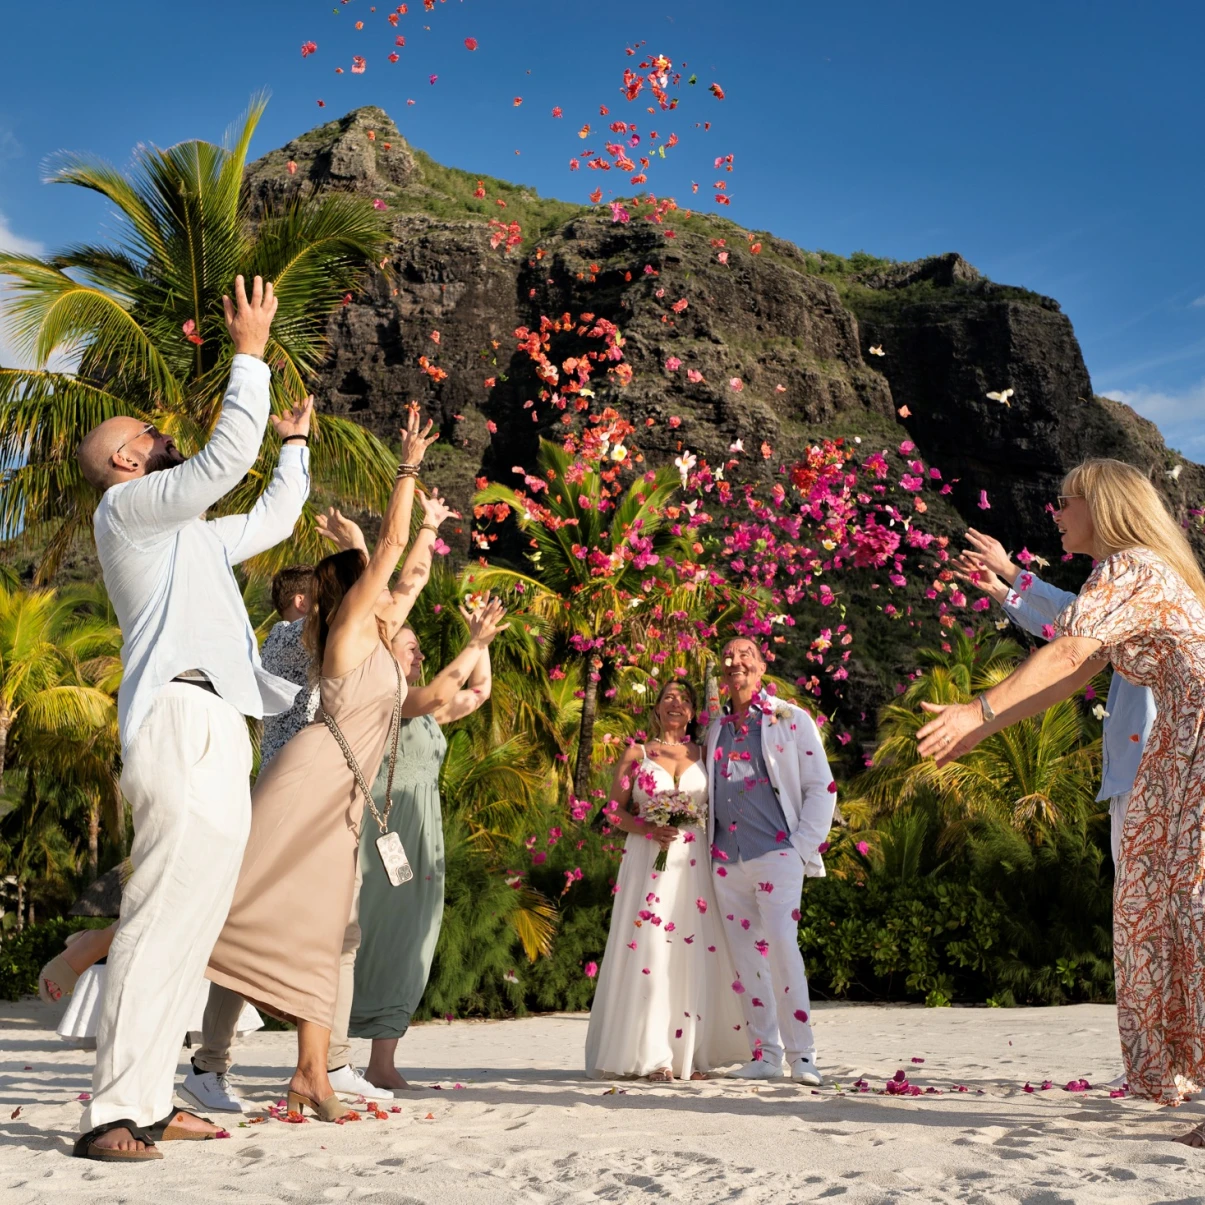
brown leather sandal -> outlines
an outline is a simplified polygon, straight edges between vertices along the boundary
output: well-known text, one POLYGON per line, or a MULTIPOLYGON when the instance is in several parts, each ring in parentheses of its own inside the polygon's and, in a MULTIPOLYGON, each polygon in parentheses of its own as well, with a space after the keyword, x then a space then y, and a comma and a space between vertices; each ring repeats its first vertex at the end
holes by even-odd
POLYGON ((161 1160, 163 1156, 148 1133, 129 1119, 119 1119, 96 1127, 78 1138, 73 1147, 73 1156, 100 1161, 128 1162, 161 1160), (96 1146, 95 1139, 115 1129, 126 1129, 134 1140, 144 1143, 143 1149, 126 1151, 115 1148, 96 1146))

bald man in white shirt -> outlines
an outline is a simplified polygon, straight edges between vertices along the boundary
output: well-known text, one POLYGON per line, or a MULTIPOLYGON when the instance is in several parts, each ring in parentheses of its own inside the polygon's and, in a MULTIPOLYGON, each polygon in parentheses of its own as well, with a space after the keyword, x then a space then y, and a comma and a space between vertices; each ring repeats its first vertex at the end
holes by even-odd
POLYGON ((77 452, 82 474, 103 493, 93 523, 106 587, 123 633, 123 679, 117 703, 124 764, 121 787, 134 812, 133 875, 124 888, 120 919, 108 958, 107 983, 98 1030, 92 1098, 81 1120, 76 1156, 128 1162, 162 1158, 157 1141, 211 1137, 219 1127, 172 1107, 175 1068, 199 981, 229 908, 249 828, 251 751, 245 718, 275 714, 291 706, 297 687, 264 671, 233 567, 290 536, 309 491, 308 439, 312 399, 271 422, 283 443, 276 472, 252 512, 205 521, 205 512, 241 482, 258 457, 270 411, 269 370, 263 358, 277 304, 272 285, 255 278, 250 300, 241 275, 223 306, 236 352, 220 419, 203 451, 185 460, 170 437, 137 418, 111 417, 88 434, 77 452))

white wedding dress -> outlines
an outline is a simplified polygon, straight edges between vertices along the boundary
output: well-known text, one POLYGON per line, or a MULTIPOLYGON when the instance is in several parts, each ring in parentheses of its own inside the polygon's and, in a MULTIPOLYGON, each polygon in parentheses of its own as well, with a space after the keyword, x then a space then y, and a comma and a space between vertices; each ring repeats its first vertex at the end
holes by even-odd
MULTIPOLYGON (((627 837, 618 876, 609 935, 591 1011, 586 1042, 586 1071, 593 1079, 645 1075, 662 1068, 671 1068, 675 1077, 688 1080, 692 1073, 748 1061, 750 1054, 741 1008, 731 985, 737 976, 726 946, 711 881, 711 866, 704 825, 684 829, 669 848, 665 871, 653 870, 660 845, 636 833, 627 837)), ((705 767, 697 760, 681 776, 676 788, 695 797, 704 813, 708 791, 705 767)), ((658 790, 674 790, 673 775, 646 756, 634 773, 654 775, 658 790)), ((638 779, 633 789, 633 802, 639 807, 649 799, 638 779)))

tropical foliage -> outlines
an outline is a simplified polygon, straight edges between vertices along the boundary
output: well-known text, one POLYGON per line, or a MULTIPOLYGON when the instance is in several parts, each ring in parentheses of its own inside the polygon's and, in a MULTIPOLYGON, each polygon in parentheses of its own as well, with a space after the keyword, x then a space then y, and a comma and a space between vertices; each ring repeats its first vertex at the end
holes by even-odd
MULTIPOLYGON (((645 726, 658 685, 674 675, 703 683, 725 635, 747 633, 803 670, 791 687, 826 703, 840 698, 848 672, 858 604, 901 632, 920 669, 881 714, 873 763, 842 786, 843 825, 833 832, 829 878, 808 885, 800 936, 818 994, 1010 1003, 1109 996, 1109 870, 1101 809, 1093 802, 1099 769, 1098 729, 1076 699, 994 737, 941 771, 914 753, 920 701, 960 701, 1007 675, 1022 652, 1012 641, 964 626, 967 602, 945 566, 947 537, 928 529, 950 488, 906 439, 890 452, 824 438, 766 482, 743 468, 741 438, 713 465, 680 446, 673 467, 647 468, 616 405, 633 374, 619 327, 592 313, 517 328, 515 354, 533 363, 532 389, 549 433, 517 485, 486 482, 475 498, 472 539, 493 556, 458 573, 438 566, 411 619, 433 667, 454 657, 466 634, 458 604, 484 589, 504 593, 512 624, 493 647, 493 697, 478 713, 450 727, 441 783, 446 823, 449 904, 425 1010, 432 1015, 588 1005, 606 938, 620 842, 594 807, 610 759, 645 726), (935 602, 941 646, 915 650, 919 592, 935 602)), ((201 141, 140 151, 132 174, 86 160, 65 160, 53 179, 100 194, 119 214, 116 242, 68 249, 47 258, 0 254, 9 287, 8 321, 33 370, 0 369, 0 529, 45 546, 37 581, 46 582, 95 505, 72 457, 81 436, 103 417, 126 412, 153 422, 191 453, 210 437, 230 362, 220 303, 236 272, 274 279, 281 302, 268 351, 277 408, 303 397, 322 359, 328 314, 384 254, 389 232, 367 198, 331 192, 265 212, 242 183, 249 144, 264 105, 257 99, 224 147, 201 141)), ((0 571, 0 869, 15 885, 19 926, 56 909, 125 848, 115 716, 119 637, 104 594, 27 589, 0 571)), ((393 480, 389 452, 358 424, 322 414, 313 438, 316 497, 358 510, 379 508, 393 480)), ((241 581, 254 626, 262 636, 271 617, 263 576, 278 565, 321 555, 308 511, 295 539, 262 558, 241 581)), ((223 508, 247 510, 273 471, 273 441, 223 508)), ((667 323, 689 303, 668 293, 662 306, 667 323)))
MULTIPOLYGON (((196 139, 165 149, 140 147, 132 174, 87 159, 67 158, 51 178, 103 196, 121 220, 114 242, 68 248, 45 259, 0 251, 0 273, 8 278, 7 320, 17 348, 37 365, 31 369, 0 368, 0 532, 24 531, 46 543, 38 579, 47 581, 78 532, 86 530, 97 498, 77 469, 74 452, 85 433, 105 418, 126 413, 154 423, 189 454, 205 443, 217 420, 233 351, 225 332, 221 299, 238 273, 274 280, 280 305, 265 359, 273 366, 273 404, 278 409, 306 396, 324 355, 327 318, 343 296, 383 254, 388 232, 368 199, 338 192, 255 214, 243 178, 248 149, 266 102, 256 98, 224 147, 196 139)), ((369 509, 381 506, 392 484, 392 459, 382 444, 357 423, 325 414, 313 434, 316 486, 344 505, 369 509)), ((248 510, 271 475, 277 450, 269 440, 249 476, 222 504, 230 513, 248 510)), ((322 554, 308 514, 295 539, 264 555, 260 571, 322 554)))
POLYGON ((81 873, 95 879, 100 867, 101 827, 106 822, 111 837, 120 845, 125 826, 119 785, 119 748, 115 697, 120 678, 120 637, 102 590, 95 587, 63 592, 0 587, 0 864, 16 884, 16 924, 34 914, 35 901, 69 899, 81 873))
POLYGON ((555 652, 575 662, 582 697, 573 780, 574 794, 583 800, 589 793, 600 688, 615 668, 617 648, 631 644, 645 615, 637 613, 650 581, 665 582, 675 552, 685 551, 681 537, 673 533, 665 507, 678 485, 678 474, 670 468, 647 473, 620 489, 616 470, 598 462, 576 462, 561 445, 542 439, 537 462, 538 476, 528 477, 528 488, 540 495, 539 501, 502 484, 490 483, 476 498, 478 513, 510 510, 527 540, 526 571, 490 565, 475 574, 482 586, 523 594, 525 608, 548 624, 555 652))

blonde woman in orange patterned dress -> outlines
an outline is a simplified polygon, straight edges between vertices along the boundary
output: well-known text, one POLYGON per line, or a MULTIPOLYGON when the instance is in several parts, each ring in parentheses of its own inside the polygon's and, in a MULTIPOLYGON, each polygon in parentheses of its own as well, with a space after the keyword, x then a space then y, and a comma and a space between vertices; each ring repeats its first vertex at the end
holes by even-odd
POLYGON ((1066 476, 1056 515, 1065 551, 1093 556, 1099 562, 1077 598, 1058 619, 1058 637, 1032 655, 1008 678, 967 705, 922 705, 937 716, 918 731, 919 752, 944 765, 967 751, 988 735, 1041 711, 1085 685, 1107 658, 1129 681, 1152 688, 1158 714, 1140 765, 1122 835, 1114 899, 1114 948, 1118 1021, 1129 1088, 1133 1095, 1172 1105, 1205 1082, 1205 852, 1202 841, 1205 804, 1205 580, 1187 540, 1145 475, 1120 461, 1087 460, 1066 476))

